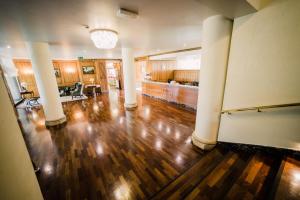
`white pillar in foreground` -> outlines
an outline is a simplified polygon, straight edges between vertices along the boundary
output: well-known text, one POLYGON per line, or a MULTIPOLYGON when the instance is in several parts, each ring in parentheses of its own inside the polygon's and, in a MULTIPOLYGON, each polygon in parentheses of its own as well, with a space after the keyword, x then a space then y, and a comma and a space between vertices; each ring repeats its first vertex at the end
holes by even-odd
POLYGON ((48 43, 36 42, 38 43, 27 43, 27 47, 31 58, 34 74, 37 84, 38 89, 42 102, 46 120, 45 122, 46 126, 51 126, 60 124, 65 122, 66 118, 63 112, 62 106, 59 95, 58 87, 52 62, 50 58, 50 54, 49 47, 48 43))
POLYGON ((124 104, 126 109, 132 109, 136 107, 137 107, 136 90, 136 71, 134 63, 134 59, 133 52, 131 48, 122 48, 122 58, 123 70, 124 84, 125 100, 125 104, 124 104))
POLYGON ((213 16, 206 19, 203 24, 202 60, 199 86, 197 110, 196 125, 192 138, 193 144, 204 150, 208 150, 214 147, 217 141, 218 132, 223 99, 224 88, 225 84, 230 43, 232 30, 232 20, 226 18, 222 16, 218 15, 217 16, 213 16))

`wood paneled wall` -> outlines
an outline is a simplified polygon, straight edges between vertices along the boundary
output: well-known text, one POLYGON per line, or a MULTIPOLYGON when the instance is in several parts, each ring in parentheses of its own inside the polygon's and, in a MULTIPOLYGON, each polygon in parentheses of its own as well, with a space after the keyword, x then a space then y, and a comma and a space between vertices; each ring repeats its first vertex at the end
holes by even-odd
POLYGON ((20 59, 16 60, 13 60, 14 63, 18 71, 18 77, 20 84, 25 83, 27 87, 27 89, 33 91, 35 96, 39 96, 39 94, 36 83, 30 60, 24 59, 20 59))
POLYGON ((122 65, 121 61, 117 62, 113 62, 115 63, 113 64, 116 71, 118 75, 118 77, 120 84, 120 89, 123 89, 124 85, 123 80, 124 80, 123 76, 122 65))
MULTIPOLYGON (((81 82, 84 84, 92 84, 91 79, 94 79, 94 84, 100 84, 102 88, 102 91, 106 92, 108 89, 107 83, 106 68, 106 60, 100 59, 87 59, 82 61, 72 60, 53 60, 53 65, 54 69, 59 69, 60 73, 60 77, 56 78, 58 86, 69 86, 73 85, 77 82, 81 82), (83 74, 82 70, 82 66, 95 66, 95 74, 83 74)), ((25 82, 27 85, 27 89, 34 91, 34 95, 37 96, 39 95, 35 79, 32 68, 31 61, 27 59, 14 59, 15 66, 18 70, 18 76, 20 83, 25 82)), ((120 60, 114 61, 114 65, 117 66, 122 80, 122 69, 120 60)))
POLYGON ((94 80, 94 83, 99 84, 99 82, 97 78, 97 70, 95 60, 82 60, 84 61, 79 61, 79 70, 82 81, 85 84, 92 84, 93 81, 91 80, 94 80), (85 66, 94 66, 95 68, 95 74, 83 74, 83 67, 85 66))
POLYGON ((199 76, 200 70, 174 70, 174 79, 175 81, 184 82, 199 82, 199 76))
POLYGON ((137 79, 138 81, 142 72, 139 69, 142 63, 146 62, 146 73, 151 75, 151 81, 167 82, 169 78, 170 79, 178 81, 187 82, 198 82, 199 80, 199 76, 200 70, 176 70, 176 61, 172 60, 149 60, 143 59, 145 60, 136 60, 135 64, 137 68, 137 73, 141 73, 137 75, 137 79))
POLYGON ((75 60, 53 60, 53 63, 54 69, 59 69, 60 71, 60 77, 57 77, 56 79, 59 86, 70 86, 75 84, 75 83, 80 81, 80 79, 78 69, 78 62, 75 60))
MULTIPOLYGON (((102 89, 104 92, 108 91, 108 87, 106 71, 106 60, 100 59, 87 59, 85 60, 79 61, 79 65, 80 75, 81 79, 84 84, 92 84, 93 79, 94 81, 95 84, 100 84, 102 89), (95 68, 95 74, 83 74, 83 70, 82 69, 83 66, 94 66, 95 68)), ((117 61, 115 62, 119 62, 121 61, 117 61)))
POLYGON ((173 79, 173 71, 176 67, 176 61, 170 60, 149 60, 148 62, 147 71, 150 72, 151 78, 152 81, 167 82, 169 78, 170 79, 173 79))

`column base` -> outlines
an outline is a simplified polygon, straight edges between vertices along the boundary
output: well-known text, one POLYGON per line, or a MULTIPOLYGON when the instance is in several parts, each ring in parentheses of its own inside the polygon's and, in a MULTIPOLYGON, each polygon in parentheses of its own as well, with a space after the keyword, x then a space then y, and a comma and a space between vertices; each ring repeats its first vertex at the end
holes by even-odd
POLYGON ((126 110, 133 110, 137 107, 137 103, 129 104, 125 103, 124 105, 126 110))
POLYGON ((65 116, 61 118, 60 119, 48 121, 47 119, 45 122, 45 126, 56 126, 62 124, 66 122, 66 117, 65 116))
POLYGON ((202 139, 201 139, 197 136, 195 132, 193 132, 192 137, 192 144, 203 150, 207 150, 208 151, 214 148, 216 144, 216 141, 209 141, 202 139))

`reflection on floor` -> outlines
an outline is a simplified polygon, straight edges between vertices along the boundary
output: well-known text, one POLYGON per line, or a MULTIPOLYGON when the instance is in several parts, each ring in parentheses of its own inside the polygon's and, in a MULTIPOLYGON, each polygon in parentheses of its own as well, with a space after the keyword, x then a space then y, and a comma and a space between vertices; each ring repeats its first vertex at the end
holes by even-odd
POLYGON ((42 110, 27 111, 23 109, 18 109, 19 116, 24 130, 24 135, 31 157, 42 169, 38 179, 45 199, 165 199, 169 198, 178 199, 186 198, 191 199, 241 199, 266 198, 273 194, 272 198, 300 199, 300 162, 292 158, 283 156, 277 156, 259 151, 246 151, 223 144, 219 144, 213 151, 205 153, 194 147, 191 143, 190 136, 194 129, 195 113, 179 108, 174 105, 139 95, 138 100, 138 108, 134 111, 125 111, 123 105, 124 101, 123 95, 113 91, 108 94, 104 94, 97 97, 82 101, 64 103, 63 107, 69 122, 64 126, 49 129, 45 128, 42 110))

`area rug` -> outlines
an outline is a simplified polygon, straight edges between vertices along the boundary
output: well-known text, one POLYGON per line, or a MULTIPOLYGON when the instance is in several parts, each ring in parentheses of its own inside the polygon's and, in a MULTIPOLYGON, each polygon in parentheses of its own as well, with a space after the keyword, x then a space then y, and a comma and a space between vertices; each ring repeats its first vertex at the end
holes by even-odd
POLYGON ((64 96, 60 97, 61 102, 66 102, 75 101, 88 99, 88 97, 84 95, 81 97, 73 97, 73 100, 71 96, 64 96))
MULTIPOLYGON (((60 97, 60 101, 63 103, 64 102, 68 102, 82 100, 88 99, 88 97, 84 95, 80 97, 74 97, 72 100, 72 96, 64 96, 60 97)), ((16 107, 17 109, 21 108, 36 107, 40 106, 41 102, 40 97, 38 100, 37 98, 37 102, 40 104, 33 105, 31 106, 27 104, 28 100, 23 101, 23 103, 22 103, 16 106, 18 107, 16 107)))

